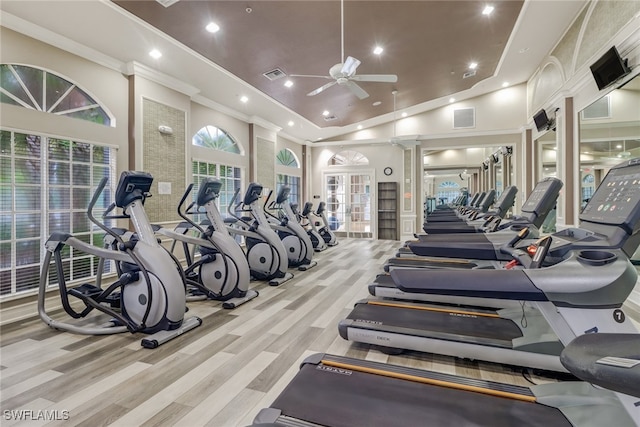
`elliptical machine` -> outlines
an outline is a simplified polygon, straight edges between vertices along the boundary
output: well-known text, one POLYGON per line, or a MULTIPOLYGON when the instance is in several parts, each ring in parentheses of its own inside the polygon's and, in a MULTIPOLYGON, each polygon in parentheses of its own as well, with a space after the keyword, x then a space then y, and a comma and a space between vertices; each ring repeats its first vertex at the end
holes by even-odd
POLYGON ((288 201, 290 190, 289 186, 282 186, 279 191, 275 200, 269 203, 273 191, 270 191, 264 203, 265 211, 268 215, 268 219, 272 227, 277 233, 286 248, 290 266, 298 267, 299 270, 305 271, 317 265, 317 261, 313 261, 313 246, 310 239, 305 230, 297 220, 296 214, 294 214, 288 201), (271 214, 268 210, 273 210, 277 211, 278 215, 271 214))
POLYGON ((92 211, 107 183, 106 177, 101 180, 88 206, 87 213, 90 220, 108 234, 117 244, 117 250, 97 247, 86 243, 66 233, 53 232, 45 244, 46 251, 39 282, 38 307, 39 316, 51 328, 82 334, 103 335, 127 332, 152 334, 140 341, 143 347, 154 348, 202 324, 202 320, 196 317, 184 319, 185 307, 185 277, 175 260, 158 242, 144 208, 145 199, 151 196, 149 192, 153 179, 150 174, 143 172, 125 172, 121 174, 115 195, 115 203, 111 204, 103 216, 104 219, 131 219, 136 234, 129 234, 131 240, 125 241, 120 235, 95 218, 92 211), (73 288, 67 288, 62 252, 66 247, 99 257, 96 285, 87 283, 73 288), (48 278, 52 256, 54 260, 62 305, 66 313, 75 319, 85 318, 95 309, 113 318, 100 325, 67 323, 52 319, 46 311, 45 304, 48 278), (110 259, 118 263, 119 278, 104 290, 101 286, 104 263, 110 259), (72 306, 69 295, 82 302, 84 308, 79 312, 72 306), (115 207, 122 209, 122 215, 108 215, 115 207))
POLYGON ((219 195, 222 182, 216 179, 203 178, 195 201, 184 210, 182 208, 192 189, 193 183, 188 186, 178 206, 178 213, 184 220, 173 230, 160 229, 157 232, 173 239, 172 252, 177 242, 181 242, 188 265, 185 271, 189 293, 187 300, 208 299, 223 301, 222 308, 233 309, 258 296, 258 291, 248 289, 251 277, 248 263, 242 250, 228 232, 215 201, 219 195), (200 226, 188 216, 202 214, 200 207, 204 207, 207 218, 200 226), (190 249, 190 245, 199 250, 201 256, 197 261, 190 249), (195 237, 188 234, 192 230, 197 230, 201 237, 195 237))
POLYGON ((243 199, 236 204, 239 192, 238 188, 228 206, 228 213, 234 220, 228 231, 233 235, 244 237, 246 246, 246 256, 252 277, 258 280, 268 280, 269 285, 276 286, 288 281, 294 277, 292 273, 287 272, 288 264, 287 252, 282 242, 276 233, 270 226, 262 207, 258 202, 263 189, 262 185, 252 182, 248 187, 243 199), (252 216, 244 219, 234 211, 248 212, 252 216))
POLYGON ((313 213, 313 202, 305 202, 302 212, 297 212, 297 205, 291 205, 291 209, 298 218, 300 223, 307 233, 312 243, 313 247, 316 252, 320 252, 326 250, 328 247, 322 236, 319 233, 314 221, 310 217, 313 213))
POLYGON ((313 215, 321 219, 323 224, 318 230, 319 234, 321 235, 325 242, 329 246, 334 246, 338 244, 337 238, 335 234, 332 229, 326 216, 326 202, 320 202, 316 211, 317 212, 312 212, 313 215))

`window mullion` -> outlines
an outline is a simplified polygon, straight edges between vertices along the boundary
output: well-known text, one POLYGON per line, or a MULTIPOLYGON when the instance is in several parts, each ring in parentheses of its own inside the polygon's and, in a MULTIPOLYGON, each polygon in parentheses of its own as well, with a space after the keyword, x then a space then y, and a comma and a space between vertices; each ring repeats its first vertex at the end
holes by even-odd
POLYGON ((17 73, 14 68, 13 66, 9 66, 10 69, 16 79, 34 105, 35 109, 39 111, 43 111, 41 107, 35 99, 28 88, 27 88, 22 79, 17 73))

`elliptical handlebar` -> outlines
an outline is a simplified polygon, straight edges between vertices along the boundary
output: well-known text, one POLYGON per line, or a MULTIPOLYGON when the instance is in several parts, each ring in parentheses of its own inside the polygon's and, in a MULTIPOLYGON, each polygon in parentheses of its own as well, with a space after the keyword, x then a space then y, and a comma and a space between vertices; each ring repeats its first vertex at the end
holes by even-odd
MULTIPOLYGON (((248 222, 241 217, 236 214, 235 213, 232 208, 235 202, 238 198, 239 193, 241 188, 237 188, 234 193, 234 194, 227 207, 227 211, 231 217, 235 218, 235 219, 243 224, 248 228, 253 227, 248 222)), ((240 201, 235 205, 236 209, 240 207, 240 210, 245 211, 245 210, 242 206, 244 201, 240 201)))
POLYGON ((195 202, 190 203, 188 207, 184 211, 182 208, 193 188, 194 184, 190 183, 186 189, 178 205, 177 210, 178 215, 191 225, 201 233, 204 233, 205 231, 200 225, 187 216, 188 214, 192 215, 198 213, 198 211, 190 211, 195 204, 195 202))
MULTIPOLYGON (((103 223, 97 220, 93 214, 93 210, 108 181, 108 177, 103 177, 100 181, 91 199, 87 209, 87 215, 91 222, 96 225, 106 233, 113 237, 119 244, 124 244, 124 242, 120 236, 103 223)), ((108 216, 108 213, 112 211, 116 208, 116 204, 112 202, 103 215, 103 219, 109 219, 128 218, 128 215, 118 216, 108 216)))

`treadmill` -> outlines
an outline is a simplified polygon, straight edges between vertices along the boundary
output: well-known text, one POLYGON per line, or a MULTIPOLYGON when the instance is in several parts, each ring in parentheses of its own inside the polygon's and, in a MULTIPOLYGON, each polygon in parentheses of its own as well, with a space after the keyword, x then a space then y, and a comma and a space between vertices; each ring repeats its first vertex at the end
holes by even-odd
POLYGON ((474 213, 467 221, 443 222, 425 222, 422 229, 429 234, 458 233, 472 233, 483 232, 483 229, 490 224, 498 223, 498 219, 504 218, 507 212, 514 204, 517 192, 517 187, 513 186, 508 186, 502 193, 498 200, 496 201, 492 210, 487 212, 480 217, 474 213))
MULTIPOLYGON (((397 257, 389 259, 383 269, 388 272, 396 268, 464 268, 468 269, 494 267, 499 263, 477 261, 511 261, 510 254, 505 254, 500 248, 510 243, 514 244, 513 240, 515 235, 527 227, 527 235, 519 237, 533 239, 538 237, 539 229, 555 205, 563 183, 557 178, 548 177, 538 183, 525 202, 522 208, 522 215, 514 217, 510 221, 501 223, 496 227, 496 231, 488 233, 457 233, 429 235, 420 235, 417 240, 407 242, 407 250, 400 249, 397 257)), ((390 285, 389 279, 382 279, 381 286, 390 285)))
MULTIPOLYGON (((577 336, 590 332, 638 332, 621 310, 622 305, 635 286, 638 273, 629 260, 640 242, 640 157, 612 168, 580 216, 583 228, 570 228, 546 237, 525 269, 497 270, 482 269, 463 270, 395 269, 390 274, 400 290, 411 293, 504 300, 529 301, 528 308, 491 311, 413 303, 395 303, 387 301, 361 301, 339 326, 340 335, 345 339, 380 346, 383 351, 394 352, 406 349, 550 370, 564 370, 558 358, 562 348, 577 336)), ((528 255, 521 248, 512 248, 512 255, 526 264, 528 255)))
POLYGON ((476 207, 462 207, 458 210, 447 211, 429 215, 425 220, 424 225, 433 223, 444 222, 462 222, 468 220, 472 215, 475 216, 486 213, 495 201, 495 190, 490 190, 484 194, 484 196, 478 202, 476 207))
POLYGON ((562 361, 570 372, 588 382, 576 381, 543 384, 523 387, 386 364, 324 354, 315 354, 303 361, 297 374, 269 407, 260 411, 254 420, 253 426, 322 426, 341 427, 364 426, 375 427, 445 425, 505 427, 520 426, 566 426, 599 427, 607 425, 621 427, 640 425, 640 353, 636 335, 598 333, 581 336, 568 345, 562 355, 562 361))

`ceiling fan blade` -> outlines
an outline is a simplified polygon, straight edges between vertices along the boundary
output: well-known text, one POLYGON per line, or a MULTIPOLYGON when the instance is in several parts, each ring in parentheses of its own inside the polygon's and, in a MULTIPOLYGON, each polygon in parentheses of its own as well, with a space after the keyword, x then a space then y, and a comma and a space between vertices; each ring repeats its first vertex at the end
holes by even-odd
POLYGON ((336 84, 338 82, 334 80, 334 81, 328 83, 308 93, 307 96, 313 96, 318 94, 322 92, 328 88, 336 84))
POLYGON ((343 65, 341 71, 341 73, 345 76, 349 77, 354 75, 358 66, 362 63, 360 61, 354 57, 348 56, 343 65))
POLYGON ((397 75, 389 75, 375 74, 373 75, 357 75, 350 77, 350 80, 356 81, 377 82, 387 82, 394 83, 398 81, 397 75))
POLYGON ((353 81, 349 81, 345 86, 347 86, 351 91, 353 93, 361 100, 366 98, 370 95, 363 89, 353 81))
POLYGON ((289 77, 293 77, 312 78, 317 78, 332 79, 334 78, 330 76, 318 75, 304 75, 294 74, 290 74, 289 77))

